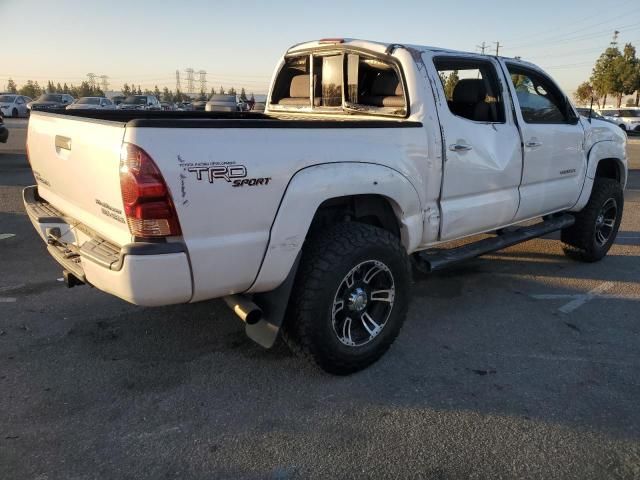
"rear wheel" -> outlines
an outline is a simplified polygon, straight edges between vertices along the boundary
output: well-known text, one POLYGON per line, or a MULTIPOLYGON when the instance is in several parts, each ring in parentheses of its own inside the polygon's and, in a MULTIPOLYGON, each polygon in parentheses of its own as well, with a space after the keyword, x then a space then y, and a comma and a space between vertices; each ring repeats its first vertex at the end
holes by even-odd
POLYGON ((334 226, 328 231, 312 238, 305 247, 283 332, 284 340, 294 352, 310 360, 329 373, 344 375, 363 369, 375 362, 386 352, 397 336, 406 316, 409 298, 410 278, 410 266, 406 252, 396 237, 382 228, 356 223, 345 223, 334 226))
POLYGON ((561 239, 565 243, 564 250, 569 257, 588 262, 594 262, 603 258, 608 252, 615 240, 622 218, 624 199, 622 188, 618 181, 606 178, 595 178, 591 197, 583 210, 577 214, 575 224, 561 232, 561 239))

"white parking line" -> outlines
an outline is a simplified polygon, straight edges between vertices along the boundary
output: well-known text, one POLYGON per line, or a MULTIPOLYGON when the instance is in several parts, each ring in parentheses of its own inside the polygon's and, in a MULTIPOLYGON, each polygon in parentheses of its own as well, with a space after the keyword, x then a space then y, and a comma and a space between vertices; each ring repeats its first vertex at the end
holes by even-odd
POLYGON ((25 284, 15 284, 17 285, 12 285, 1 287, 0 288, 0 292, 5 292, 19 289, 25 286, 25 284))
POLYGON ((594 299, 625 298, 624 296, 608 295, 602 295, 607 291, 614 287, 614 282, 603 282, 591 290, 583 294, 553 294, 531 295, 532 298, 543 300, 565 299, 569 298, 573 299, 558 309, 561 313, 568 314, 577 309, 589 301, 594 299))
POLYGON ((7 233, 4 233, 0 234, 0 240, 8 239, 9 238, 15 237, 15 234, 7 233))
POLYGON ((0 297, 0 303, 12 303, 16 302, 16 298, 12 297, 0 297))

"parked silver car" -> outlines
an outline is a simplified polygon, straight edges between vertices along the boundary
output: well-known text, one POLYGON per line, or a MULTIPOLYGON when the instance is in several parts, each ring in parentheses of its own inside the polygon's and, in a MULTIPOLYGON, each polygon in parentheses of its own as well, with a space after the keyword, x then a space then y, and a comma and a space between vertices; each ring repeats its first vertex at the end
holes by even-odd
POLYGON ((153 95, 130 95, 120 104, 118 105, 118 109, 125 110, 161 110, 161 105, 157 98, 153 95))
POLYGON ((72 104, 66 107, 66 110, 112 110, 116 108, 112 101, 104 97, 82 97, 72 104))
POLYGON ((205 107, 205 111, 216 112, 234 112, 238 110, 236 95, 226 95, 216 94, 211 96, 205 107))

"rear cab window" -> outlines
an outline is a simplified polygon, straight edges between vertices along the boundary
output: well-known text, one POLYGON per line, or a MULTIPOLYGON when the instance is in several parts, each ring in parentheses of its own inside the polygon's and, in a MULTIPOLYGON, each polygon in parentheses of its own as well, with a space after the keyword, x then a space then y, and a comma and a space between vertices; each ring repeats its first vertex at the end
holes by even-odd
POLYGON ((297 111, 311 113, 361 113, 375 115, 402 117, 408 116, 408 104, 406 91, 399 66, 395 61, 367 53, 346 50, 342 51, 315 51, 309 54, 292 56, 287 58, 275 81, 271 96, 270 109, 274 111, 297 111))

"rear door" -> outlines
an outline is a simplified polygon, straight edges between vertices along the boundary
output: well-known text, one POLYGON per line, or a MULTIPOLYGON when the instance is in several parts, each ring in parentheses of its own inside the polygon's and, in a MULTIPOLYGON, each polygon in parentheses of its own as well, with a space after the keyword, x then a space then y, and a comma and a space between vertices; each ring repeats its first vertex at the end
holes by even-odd
POLYGON ((518 208, 522 161, 519 134, 512 117, 511 108, 506 106, 505 101, 509 96, 504 84, 500 79, 498 63, 492 58, 476 55, 437 54, 425 61, 435 79, 437 111, 442 130, 445 158, 440 202, 441 210, 441 223, 440 240, 448 240, 493 229, 509 224, 513 219, 518 208))
POLYGON ((523 175, 520 190, 520 205, 515 220, 523 220, 568 208, 574 205, 581 191, 586 170, 587 160, 584 148, 584 131, 579 121, 579 117, 574 111, 566 97, 549 77, 537 70, 506 62, 505 64, 512 96, 517 107, 516 113, 522 136, 524 157, 523 175))

